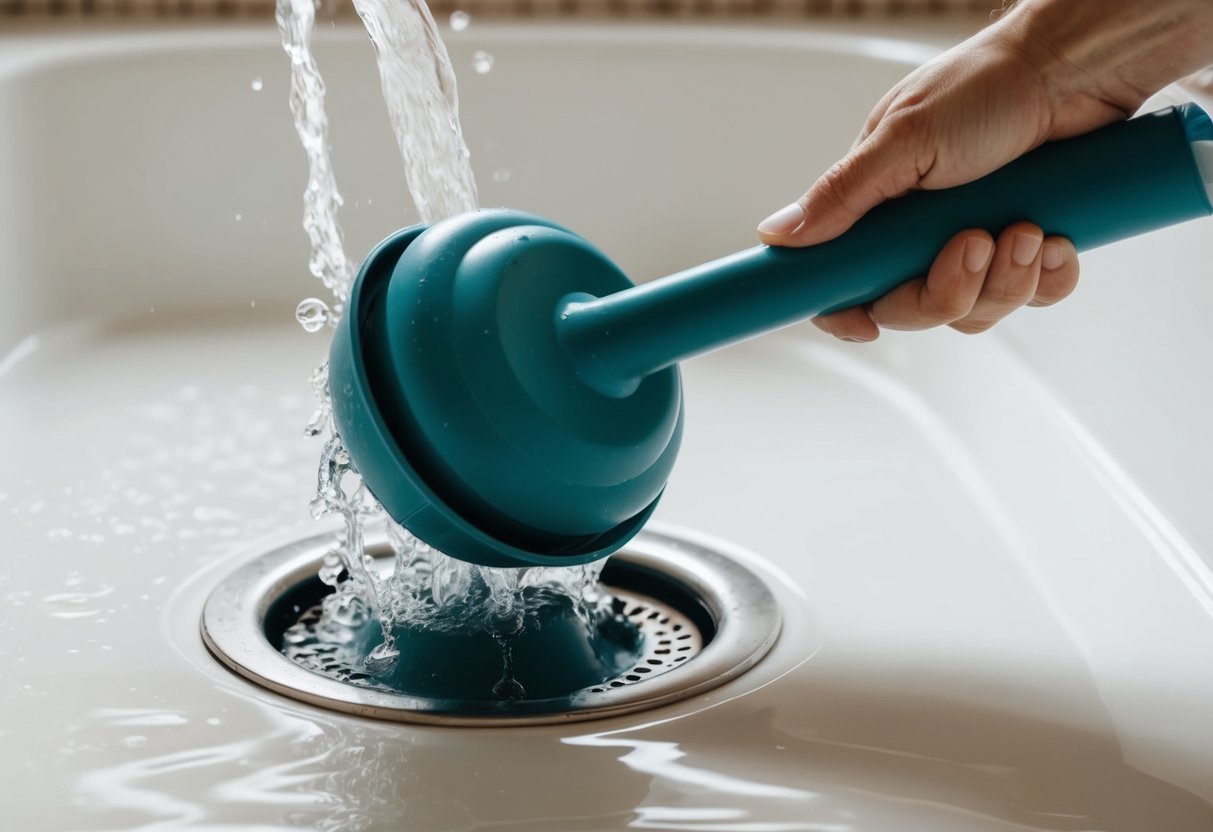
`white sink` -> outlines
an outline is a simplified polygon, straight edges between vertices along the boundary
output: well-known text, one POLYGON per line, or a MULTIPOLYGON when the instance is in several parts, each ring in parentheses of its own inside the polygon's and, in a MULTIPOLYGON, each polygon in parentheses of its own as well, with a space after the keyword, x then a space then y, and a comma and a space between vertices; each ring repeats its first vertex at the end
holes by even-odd
MULTIPOLYGON (((266 692, 223 669, 202 646, 196 622, 209 589, 266 544, 316 533, 306 509, 320 448, 300 434, 312 406, 306 377, 326 346, 293 322, 294 303, 323 289, 308 275, 300 218, 304 165, 286 107, 286 61, 271 28, 0 35, 0 546, 0 694, 6 829, 217 829, 600 830, 1167 830, 1213 830, 1213 533, 1207 311, 1213 304, 1209 223, 1191 224, 1090 254, 1078 295, 1054 311, 1026 311, 991 337, 890 333, 874 345, 839 344, 801 326, 687 364, 687 440, 658 520, 731 542, 772 585, 785 611, 784 636, 759 667, 705 696, 647 713, 580 725, 496 730, 398 726, 329 713, 266 692)), ((581 231, 641 279, 751 245, 755 222, 796 195, 848 146, 871 102, 910 67, 957 38, 953 30, 816 29, 479 25, 447 38, 462 84, 464 120, 485 203, 535 211, 581 231), (492 73, 469 71, 475 49, 494 53, 492 73)), ((320 42, 349 250, 357 255, 412 217, 365 36, 338 28, 320 42)))

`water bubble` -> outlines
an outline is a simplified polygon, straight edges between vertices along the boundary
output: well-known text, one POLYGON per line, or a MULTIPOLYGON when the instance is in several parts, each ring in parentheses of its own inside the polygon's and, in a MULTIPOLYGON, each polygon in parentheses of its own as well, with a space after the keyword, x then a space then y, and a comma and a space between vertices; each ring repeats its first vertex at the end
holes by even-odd
POLYGON ((457 10, 451 13, 449 21, 452 31, 460 32, 468 28, 471 18, 468 13, 460 10, 457 10))
POLYGON ((236 213, 235 216, 235 221, 237 222, 241 222, 243 218, 241 213, 236 213))
POLYGON ((327 324, 330 314, 328 306, 321 300, 314 298, 307 298, 299 303, 296 310, 296 319, 305 330, 310 333, 319 332, 327 324))
POLYGON ((325 554, 318 576, 323 583, 329 586, 337 586, 339 577, 343 569, 343 565, 339 551, 333 550, 325 554))
POLYGON ((513 678, 503 678, 494 685, 492 690, 493 694, 499 699, 509 701, 519 701, 526 698, 526 691, 523 685, 513 678))
POLYGON ((473 67, 476 72, 480 74, 486 74, 492 70, 494 63, 494 56, 489 52, 482 50, 477 50, 473 56, 473 67))
POLYGON ((374 672, 382 672, 390 669, 399 658, 400 654, 393 639, 389 638, 375 647, 366 657, 363 662, 365 667, 374 672))
POLYGON ((497 169, 492 174, 493 181, 500 183, 504 183, 509 181, 511 177, 511 172, 507 169, 497 169))
POLYGON ((260 92, 263 88, 263 81, 261 77, 255 77, 251 82, 250 86, 253 92, 260 92))

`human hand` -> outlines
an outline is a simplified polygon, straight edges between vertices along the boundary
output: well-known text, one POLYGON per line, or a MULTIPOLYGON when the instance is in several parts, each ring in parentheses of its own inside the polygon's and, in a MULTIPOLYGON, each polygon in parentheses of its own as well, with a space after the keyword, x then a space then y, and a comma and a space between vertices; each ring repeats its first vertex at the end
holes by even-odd
MULTIPOLYGON (((1165 0, 1145 11, 1128 2, 1111 10, 1106 0, 1038 0, 1022 3, 996 24, 910 74, 879 101, 850 152, 815 183, 802 198, 763 221, 758 230, 762 243, 805 247, 837 237, 876 204, 915 189, 948 188, 977 179, 1048 140, 1068 138, 1130 116, 1150 93, 1194 69, 1210 50, 1203 44, 1186 45, 1187 58, 1175 56, 1176 38, 1158 37, 1165 58, 1153 58, 1134 27, 1157 26, 1157 15, 1188 13, 1187 29, 1213 30, 1213 4, 1188 0, 1165 0), (1118 39, 1132 39, 1141 67, 1132 67, 1115 47, 1118 39)), ((993 236, 983 229, 962 230, 943 247, 926 276, 911 280, 872 303, 816 318, 816 325, 844 340, 869 341, 878 337, 880 328, 911 330, 946 324, 963 333, 983 332, 1020 306, 1049 306, 1072 293, 1080 269, 1074 247, 1064 238, 1048 237, 1026 218, 993 236)))

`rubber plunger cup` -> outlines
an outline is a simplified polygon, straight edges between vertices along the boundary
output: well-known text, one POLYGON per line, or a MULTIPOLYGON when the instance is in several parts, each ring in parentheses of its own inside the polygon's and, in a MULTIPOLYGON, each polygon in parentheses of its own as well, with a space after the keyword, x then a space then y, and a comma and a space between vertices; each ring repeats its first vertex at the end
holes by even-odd
POLYGON ((1084 250, 1211 213, 1206 184, 1192 151, 1193 142, 1213 141, 1213 125, 1203 111, 1188 104, 1042 147, 982 179, 949 190, 916 192, 879 206, 836 240, 804 249, 757 247, 636 287, 610 260, 579 236, 544 219, 509 211, 486 211, 396 233, 373 251, 363 266, 331 350, 331 383, 337 427, 369 488, 398 522, 450 555, 489 566, 570 565, 604 557, 630 540, 653 511, 672 467, 681 435, 682 409, 677 361, 813 316, 873 300, 906 280, 925 274, 939 248, 958 231, 979 226, 995 233, 1026 218, 1084 250))

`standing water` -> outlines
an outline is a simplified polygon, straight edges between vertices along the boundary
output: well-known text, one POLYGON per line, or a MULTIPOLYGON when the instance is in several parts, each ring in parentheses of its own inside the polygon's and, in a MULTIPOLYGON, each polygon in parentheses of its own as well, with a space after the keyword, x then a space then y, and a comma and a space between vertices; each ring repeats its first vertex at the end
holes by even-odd
MULTIPOLYGON (((511 643, 529 624, 536 626, 553 604, 572 606, 592 643, 628 627, 597 582, 604 562, 569 568, 494 569, 465 563, 433 549, 388 518, 362 482, 332 423, 327 364, 321 364, 311 375, 319 406, 306 427, 307 435, 325 437, 312 512, 318 518, 334 514, 343 517, 344 531, 324 559, 319 578, 336 589, 323 603, 319 616, 298 625, 286 634, 289 642, 318 645, 314 653, 325 658, 312 669, 353 682, 377 687, 390 678, 400 656, 396 640, 409 631, 487 633, 500 644, 503 669, 491 693, 501 699, 526 698, 524 684, 513 677, 511 643), (385 522, 395 561, 390 575, 381 573, 365 550, 364 529, 369 522, 385 522)), ((382 89, 403 161, 406 180, 423 222, 429 223, 478 208, 476 187, 459 121, 456 78, 434 20, 423 1, 355 0, 355 6, 375 46, 382 89)), ((337 213, 342 204, 329 154, 324 84, 310 47, 316 11, 315 0, 278 0, 276 16, 292 71, 290 105, 309 168, 303 224, 311 245, 310 271, 333 293, 333 306, 313 297, 300 302, 295 316, 309 333, 337 324, 357 270, 345 254, 337 213)), ((487 72, 492 62, 477 55, 476 71, 487 72)), ((457 29, 467 28, 467 15, 460 16, 457 29)))

